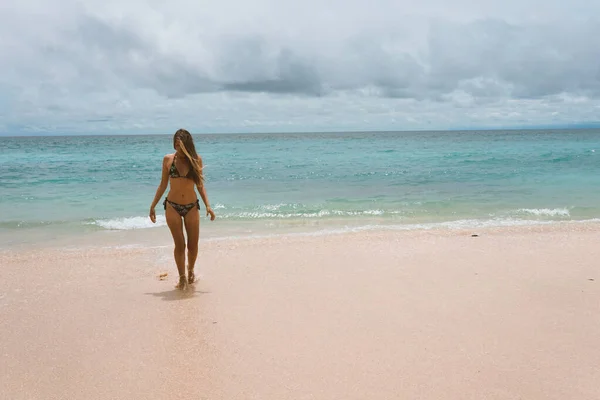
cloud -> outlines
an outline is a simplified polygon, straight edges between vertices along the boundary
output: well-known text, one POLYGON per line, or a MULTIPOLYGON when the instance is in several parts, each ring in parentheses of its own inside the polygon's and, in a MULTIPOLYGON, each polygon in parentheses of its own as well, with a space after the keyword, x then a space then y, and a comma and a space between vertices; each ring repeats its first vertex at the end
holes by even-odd
MULTIPOLYGON (((319 95, 322 93, 321 82, 319 75, 314 66, 305 61, 300 59, 291 51, 287 49, 283 49, 278 55, 273 65, 269 65, 274 72, 271 76, 254 78, 248 77, 246 73, 241 73, 242 77, 234 77, 232 82, 223 83, 220 88, 227 91, 259 92, 276 93, 319 95)), ((237 53, 231 55, 228 59, 222 60, 223 65, 231 64, 233 60, 237 58, 237 53)), ((254 65, 268 64, 268 61, 261 59, 250 61, 255 61, 254 65)), ((237 61, 236 66, 241 65, 237 61)))
POLYGON ((499 9, 494 2, 457 1, 450 10, 442 1, 425 1, 418 5, 402 1, 335 1, 325 6, 322 2, 226 1, 202 4, 180 0, 168 4, 156 1, 104 2, 60 0, 54 3, 7 0, 0 11, 0 127, 4 133, 48 132, 53 133, 108 133, 173 130, 176 125, 206 131, 376 129, 437 129, 476 126, 509 126, 563 124, 597 120, 600 93, 600 21, 596 17, 600 4, 578 0, 567 6, 557 1, 509 0, 499 9))

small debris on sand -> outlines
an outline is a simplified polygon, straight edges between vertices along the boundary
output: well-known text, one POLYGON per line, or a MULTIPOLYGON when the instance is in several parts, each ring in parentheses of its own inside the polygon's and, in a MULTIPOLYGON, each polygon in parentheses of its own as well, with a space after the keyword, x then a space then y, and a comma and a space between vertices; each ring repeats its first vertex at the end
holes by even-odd
POLYGON ((159 277, 159 280, 164 280, 168 277, 168 273, 166 272, 162 272, 164 273, 160 273, 158 277, 159 277))

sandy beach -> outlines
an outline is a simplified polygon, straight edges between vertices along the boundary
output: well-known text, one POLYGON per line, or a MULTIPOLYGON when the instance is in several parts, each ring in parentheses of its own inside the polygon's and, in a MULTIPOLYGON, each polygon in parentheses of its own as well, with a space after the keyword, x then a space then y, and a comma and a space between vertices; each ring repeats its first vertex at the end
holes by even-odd
POLYGON ((275 238, 201 241, 198 272, 202 279, 185 294, 175 290, 176 276, 166 230, 164 246, 61 248, 36 248, 29 252, 8 250, 0 253, 0 320, 2 324, 0 390, 4 399, 295 399, 555 399, 584 400, 600 399, 600 263, 600 225, 566 225, 486 230, 473 237, 471 231, 364 232, 318 236, 284 236, 275 238), (160 272, 169 272, 167 280, 158 280, 160 272))

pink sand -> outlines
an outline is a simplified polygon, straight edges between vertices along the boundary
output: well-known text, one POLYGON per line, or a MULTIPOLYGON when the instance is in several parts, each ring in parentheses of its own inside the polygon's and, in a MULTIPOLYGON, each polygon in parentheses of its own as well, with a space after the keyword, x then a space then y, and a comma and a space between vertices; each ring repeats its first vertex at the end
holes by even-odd
POLYGON ((273 239, 202 241, 198 271, 203 279, 185 294, 174 289, 176 271, 170 260, 171 247, 143 248, 38 249, 28 253, 10 251, 0 253, 0 319, 2 323, 0 377, 0 397, 8 399, 347 399, 491 399, 600 400, 600 226, 571 226, 556 228, 525 228, 479 232, 481 237, 471 237, 469 232, 373 232, 315 237, 284 237, 273 239), (156 278, 162 270, 170 273, 166 282, 156 278))

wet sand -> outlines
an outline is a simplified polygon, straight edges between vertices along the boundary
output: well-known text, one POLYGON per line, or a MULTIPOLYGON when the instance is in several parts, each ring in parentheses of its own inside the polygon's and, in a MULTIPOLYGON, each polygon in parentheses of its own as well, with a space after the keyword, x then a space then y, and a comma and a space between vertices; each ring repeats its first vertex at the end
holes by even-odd
POLYGON ((2 323, 0 391, 6 399, 63 399, 300 399, 600 399, 600 225, 592 224, 487 230, 474 237, 467 231, 366 232, 339 235, 202 241, 197 273, 202 279, 184 294, 174 289, 176 273, 168 240, 164 246, 121 247, 51 248, 0 252, 0 319, 2 323), (164 282, 157 278, 164 270, 170 274, 164 282))

